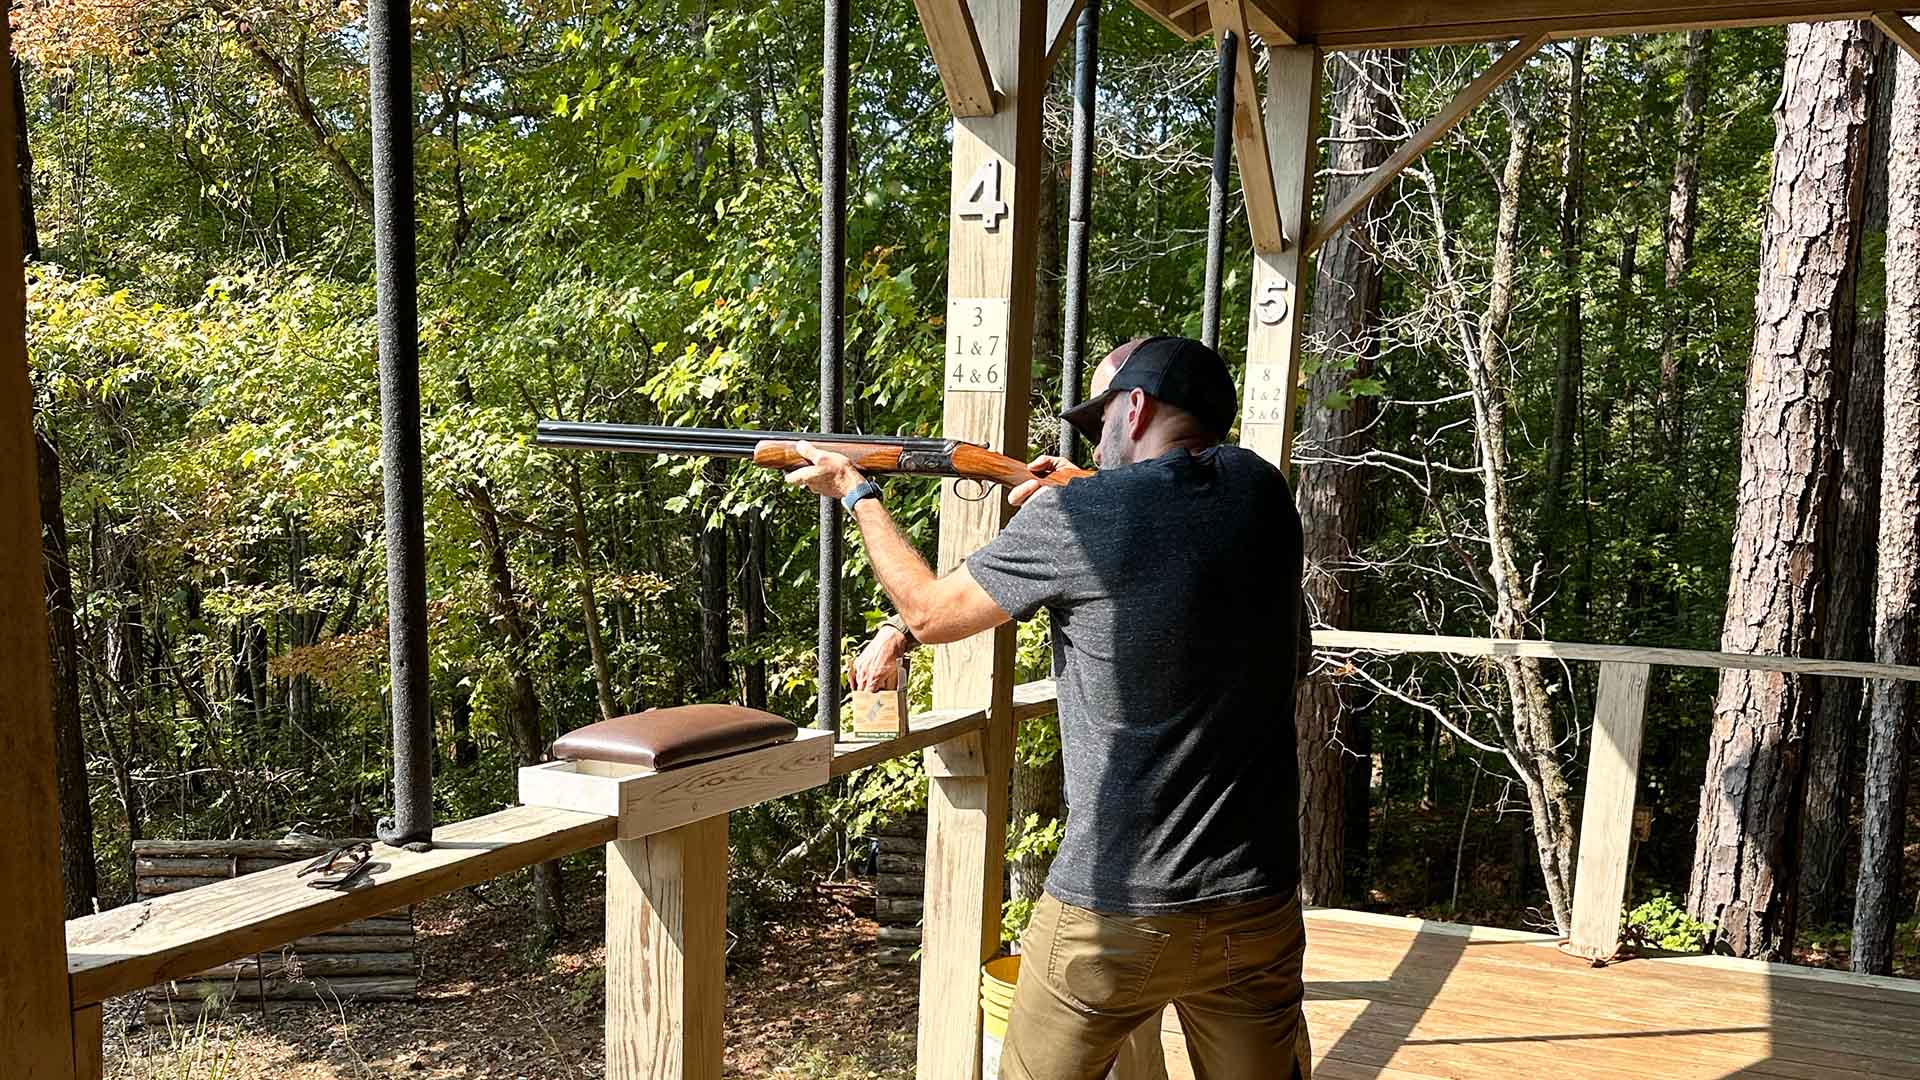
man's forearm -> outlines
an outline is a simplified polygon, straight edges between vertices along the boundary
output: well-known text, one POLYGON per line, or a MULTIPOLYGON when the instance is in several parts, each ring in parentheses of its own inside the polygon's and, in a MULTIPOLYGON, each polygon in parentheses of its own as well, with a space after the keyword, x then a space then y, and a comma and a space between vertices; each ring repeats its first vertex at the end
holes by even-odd
POLYGON ((911 627, 919 626, 925 617, 923 593, 936 579, 934 572, 896 523, 879 499, 865 499, 857 505, 853 514, 877 579, 899 613, 911 627))

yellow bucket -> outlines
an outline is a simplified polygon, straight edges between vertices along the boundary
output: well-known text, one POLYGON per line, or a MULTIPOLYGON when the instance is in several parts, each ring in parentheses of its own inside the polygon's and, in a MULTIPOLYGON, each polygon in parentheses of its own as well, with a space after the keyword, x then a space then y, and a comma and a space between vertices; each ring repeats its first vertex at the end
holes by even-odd
POLYGON ((997 1042, 1004 1039, 1019 973, 1021 958, 1017 955, 997 958, 983 965, 981 981, 981 1006, 983 1014, 983 1032, 997 1042))

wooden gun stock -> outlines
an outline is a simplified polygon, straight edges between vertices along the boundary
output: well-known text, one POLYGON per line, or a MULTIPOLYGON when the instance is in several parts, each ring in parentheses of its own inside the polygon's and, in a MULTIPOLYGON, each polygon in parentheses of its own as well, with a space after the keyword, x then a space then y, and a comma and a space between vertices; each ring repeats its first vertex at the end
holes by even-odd
MULTIPOLYGON (((922 451, 908 451, 899 446, 850 441, 844 442, 822 439, 813 443, 816 447, 847 456, 861 472, 879 475, 891 474, 930 475, 970 479, 1013 487, 1038 479, 1046 486, 1063 486, 1075 479, 1092 475, 1093 471, 1065 465, 1044 477, 1037 477, 1023 462, 987 448, 967 443, 953 443, 949 451, 934 456, 922 451)), ((795 440, 768 440, 757 443, 752 454, 755 464, 788 472, 810 464, 798 452, 795 440)))

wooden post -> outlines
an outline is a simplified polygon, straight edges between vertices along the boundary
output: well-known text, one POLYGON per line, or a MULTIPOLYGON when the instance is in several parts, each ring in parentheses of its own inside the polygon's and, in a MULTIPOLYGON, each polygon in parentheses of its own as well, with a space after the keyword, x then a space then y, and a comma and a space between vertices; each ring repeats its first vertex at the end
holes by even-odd
MULTIPOLYGON (((76 1036, 67 971, 50 690, 50 665, 39 525, 38 490, 24 334, 25 306, 19 186, 13 182, 17 124, 10 93, 0 111, 0 174, 9 179, 0 185, 0 554, 0 680, 9 688, 0 707, 0 757, 8 771, 7 797, 0 800, 0 906, 9 927, 0 948, 0 1075, 13 1080, 71 1080, 75 1073, 76 1036)), ((0 45, 10 50, 10 32, 0 19, 0 45)))
POLYGON ((653 835, 608 843, 606 877, 606 1080, 719 1080, 722 1071, 728 847, 727 815, 721 814, 653 835))
MULTIPOLYGON (((977 441, 1020 458, 1026 453, 1039 199, 1040 134, 1048 19, 1047 4, 1012 0, 975 0, 970 5, 978 37, 998 92, 997 111, 986 117, 956 117, 953 140, 944 426, 946 437, 977 441)), ((976 1080, 980 1070, 979 966, 998 950, 1012 748, 1013 626, 935 650, 934 708, 988 708, 983 730, 930 749, 927 864, 916 1075, 922 1080, 976 1080)), ((1006 522, 1010 509, 999 491, 984 500, 946 480, 942 492, 938 567, 945 573, 992 538, 1006 522)))
POLYGON ((1601 665, 1580 831, 1570 943, 1571 951, 1591 959, 1607 959, 1617 952, 1631 841, 1638 769, 1650 670, 1648 664, 1609 662, 1601 665))
POLYGON ((1309 268, 1309 252, 1305 243, 1307 219, 1311 209, 1316 151, 1321 53, 1313 46, 1271 47, 1265 115, 1273 181, 1285 244, 1281 250, 1255 252, 1240 443, 1288 472, 1296 420, 1295 391, 1300 378, 1303 330, 1306 314, 1303 287, 1309 268))
POLYGON ((74 1010, 72 1014, 72 1054, 75 1080, 103 1080, 105 1071, 103 1014, 102 1005, 94 1004, 74 1010))

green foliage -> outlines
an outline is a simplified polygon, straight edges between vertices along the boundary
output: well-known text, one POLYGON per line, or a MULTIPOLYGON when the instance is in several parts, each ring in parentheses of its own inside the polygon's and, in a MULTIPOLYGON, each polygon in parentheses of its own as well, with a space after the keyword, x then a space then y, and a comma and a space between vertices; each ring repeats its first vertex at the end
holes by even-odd
POLYGON ((1715 924, 1694 919, 1670 893, 1660 892, 1623 915, 1623 933, 1631 940, 1638 940, 1668 951, 1694 953, 1709 951, 1715 929, 1715 924))
MULTIPOLYGON (((416 12, 422 375, 438 814, 467 817, 512 799, 514 766, 599 711, 598 668, 619 709, 742 695, 748 663, 765 665, 770 708, 801 719, 814 713, 815 508, 762 469, 534 450, 529 435, 540 417, 804 429, 817 425, 819 11, 807 3, 523 5, 479 0, 416 12), (728 670, 702 672, 700 536, 727 536, 728 670), (767 629, 749 640, 740 608, 744 543, 765 522, 767 629)), ((370 228, 350 189, 369 169, 363 35, 356 6, 268 0, 239 23, 205 7, 30 3, 20 13, 41 254, 30 270, 28 327, 40 426, 59 446, 101 850, 117 854, 134 828, 148 836, 267 834, 289 825, 364 835, 387 802, 385 598, 370 228), (328 133, 318 140, 268 66, 283 63, 328 133), (84 11, 113 13, 78 36, 54 32, 84 11)), ((1436 305, 1438 252, 1456 261, 1469 292, 1484 288, 1510 111, 1524 107, 1539 126, 1523 184, 1513 323, 1501 346, 1515 532, 1543 629, 1558 638, 1710 647, 1718 636, 1782 35, 1762 28, 1720 32, 1713 54, 1693 269, 1678 289, 1665 287, 1662 232, 1685 50, 1675 34, 1603 39, 1588 53, 1583 232, 1571 278, 1558 251, 1567 56, 1553 46, 1400 179, 1380 229, 1383 328, 1371 364, 1318 340, 1308 366, 1345 380, 1319 407, 1369 416, 1374 442, 1415 462, 1370 463, 1364 572, 1351 575, 1356 625, 1485 634, 1475 442, 1455 328, 1436 305), (1572 297, 1584 304, 1575 470, 1558 515, 1545 513, 1559 326, 1572 297), (1686 453, 1652 453, 1664 348, 1676 325, 1686 453)), ((847 280, 846 419, 859 432, 930 434, 940 431, 951 119, 912 6, 892 3, 856 12, 847 280)), ((1124 4, 1105 18, 1089 347, 1199 327, 1211 116, 1210 57, 1124 4)), ((848 841, 922 804, 925 776, 914 757, 736 819, 737 929, 776 907, 806 875, 846 866, 848 841)), ((1455 806, 1484 762, 1402 703, 1360 687, 1395 836, 1375 847, 1421 904, 1447 894, 1436 807, 1455 806)), ((1640 867, 1657 881, 1681 881, 1713 681, 1681 672, 1655 685, 1641 779, 1657 822, 1640 867)), ((1464 47, 1411 51, 1398 86, 1400 116, 1430 116, 1486 58, 1464 47)), ((1453 718, 1490 715, 1506 690, 1491 669, 1406 664, 1396 675, 1453 718)), ((1242 364, 1251 254, 1244 228, 1231 228, 1223 354, 1242 364)), ((937 545, 938 485, 901 478, 887 502, 922 552, 937 545)), ((857 543, 846 569, 850 650, 888 606, 857 543)), ((1050 441, 1059 365, 1056 326, 1035 347, 1033 442, 1050 441)), ((1048 629, 1041 619, 1019 629, 1019 678, 1051 674, 1048 629)), ((1058 725, 1026 724, 1016 752, 1027 766, 1058 757, 1058 725)), ((1023 858, 1057 845, 1060 822, 1028 820, 1009 841, 1023 858)), ((1588 715, 1590 671, 1554 684, 1563 722, 1588 715)), ((1048 124, 1048 189, 1064 187, 1065 123, 1048 124)), ((1883 238, 1870 238, 1859 293, 1875 309, 1883 238)), ((1055 64, 1048 116, 1063 118, 1070 59, 1055 64)), ((919 655, 910 691, 927 707, 933 664, 919 655)), ((105 858, 110 884, 125 888, 125 859, 105 858)))

